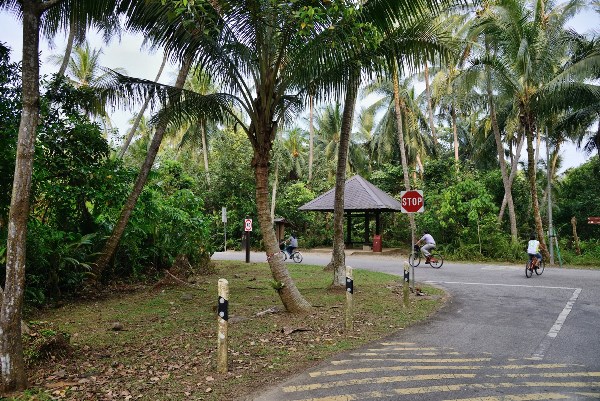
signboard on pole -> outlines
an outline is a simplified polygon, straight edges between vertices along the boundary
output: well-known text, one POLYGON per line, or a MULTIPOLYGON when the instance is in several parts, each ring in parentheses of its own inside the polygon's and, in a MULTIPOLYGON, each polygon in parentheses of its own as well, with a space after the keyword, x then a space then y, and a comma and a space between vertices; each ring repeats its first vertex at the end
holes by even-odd
POLYGON ((244 222, 244 228, 246 232, 251 232, 252 230, 252 219, 245 219, 244 222))
POLYGON ((401 213, 420 213, 424 211, 424 204, 423 191, 419 190, 413 190, 409 191, 401 191, 401 213))
POLYGON ((222 207, 222 221, 223 223, 227 223, 227 212, 226 207, 222 207))
POLYGON ((600 224, 600 217, 588 217, 588 224, 600 224))

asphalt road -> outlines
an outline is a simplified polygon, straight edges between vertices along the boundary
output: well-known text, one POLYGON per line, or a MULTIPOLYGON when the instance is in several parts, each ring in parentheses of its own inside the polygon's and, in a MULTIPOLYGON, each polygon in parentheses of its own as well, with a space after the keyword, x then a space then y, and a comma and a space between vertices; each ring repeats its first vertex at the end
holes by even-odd
MULTIPOLYGON (((345 354, 339 355, 262 393, 249 396, 248 400, 263 401, 443 400, 480 401, 575 400, 600 400, 600 271, 547 268, 541 276, 525 277, 524 266, 502 264, 467 264, 446 261, 440 270, 422 265, 414 269, 414 280, 443 287, 451 296, 448 305, 430 321, 389 335, 385 340, 345 354)), ((402 275, 404 257, 361 254, 346 256, 346 264, 353 267, 402 275)), ((326 265, 331 258, 327 253, 304 253, 304 264, 326 265)), ((240 252, 222 252, 214 255, 214 259, 245 260, 245 254, 240 252)), ((265 261, 265 253, 251 253, 251 262, 265 261)), ((290 262, 289 269, 301 267, 290 262)))

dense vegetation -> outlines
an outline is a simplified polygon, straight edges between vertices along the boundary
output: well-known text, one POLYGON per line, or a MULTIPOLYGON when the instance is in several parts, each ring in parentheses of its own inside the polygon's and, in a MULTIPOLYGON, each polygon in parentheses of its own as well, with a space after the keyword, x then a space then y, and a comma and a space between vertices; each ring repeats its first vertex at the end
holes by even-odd
MULTIPOLYGON (((99 124, 80 112, 80 105, 90 100, 90 93, 66 82, 45 83, 42 118, 36 149, 33 205, 29 227, 27 263, 27 301, 40 305, 78 294, 90 270, 89 265, 117 215, 122 199, 127 195, 145 146, 143 135, 135 142, 124 161, 115 157, 99 124)), ((198 149, 192 146, 180 147, 175 136, 166 143, 128 227, 107 280, 142 280, 159 276, 161 270, 171 267, 177 256, 183 255, 195 266, 224 246, 224 228, 227 227, 227 247, 240 249, 243 217, 256 215, 253 177, 248 166, 251 152, 245 137, 225 127, 210 135, 210 184, 201 163, 198 149), (228 225, 221 223, 221 207, 228 207, 228 225)), ((426 212, 418 216, 418 226, 429 228, 447 254, 454 258, 520 260, 524 244, 511 245, 506 218, 502 226, 496 220, 503 193, 499 171, 491 162, 489 167, 466 161, 456 167, 450 148, 426 163, 423 176, 413 184, 425 192, 426 212)), ((326 214, 299 212, 297 208, 332 187, 333 175, 326 151, 318 152, 312 180, 306 180, 307 132, 297 128, 285 133, 278 144, 279 180, 276 215, 285 217, 300 236, 302 247, 328 246, 332 241, 331 216, 326 214)), ((585 224, 587 216, 600 215, 598 176, 600 169, 599 157, 593 157, 589 162, 568 171, 557 180, 554 190, 555 220, 564 259, 570 263, 596 263, 600 259, 597 227, 585 224), (578 218, 582 255, 574 255, 571 217, 578 218)), ((1 124, 2 136, 2 194, 9 194, 14 166, 14 146, 19 114, 19 78, 17 66, 8 62, 8 49, 2 48, 1 124)), ((395 196, 402 190, 401 168, 392 161, 371 165, 365 156, 362 165, 354 168, 378 187, 395 196)), ((533 223, 525 179, 523 173, 517 176, 513 189, 522 241, 532 232, 533 223)), ((383 220, 385 246, 406 247, 410 239, 406 214, 385 214, 383 220)), ((330 107, 324 107, 317 120, 317 142, 327 146, 328 124, 333 124, 330 107)), ((541 188, 545 188, 545 165, 542 160, 538 174, 541 188)), ((370 142, 357 140, 353 146, 364 148, 363 155, 368 155, 370 142)), ((354 228, 355 237, 363 238, 364 223, 358 222, 354 228)), ((1 199, 0 208, 6 217, 10 199, 6 196, 1 199)), ((260 249, 259 235, 254 235, 253 247, 260 249)), ((0 234, 5 242, 6 227, 3 222, 0 234)))
MULTIPOLYGON (((413 230, 429 229, 449 258, 520 260, 525 240, 534 232, 542 242, 544 257, 548 258, 546 232, 552 220, 560 242, 561 260, 574 264, 597 264, 600 257, 597 226, 585 224, 588 216, 600 216, 597 155, 585 164, 559 175, 563 144, 575 143, 590 154, 600 154, 600 63, 600 42, 596 33, 584 34, 567 29, 568 20, 588 7, 587 2, 572 0, 557 4, 545 1, 501 0, 477 2, 438 0, 372 0, 359 3, 349 0, 319 2, 256 0, 241 3, 224 0, 53 0, 0 0, 0 8, 23 18, 23 59, 19 65, 9 63, 9 49, 0 45, 0 265, 4 271, 0 301, 0 357, 3 361, 2 390, 25 387, 19 325, 23 301, 42 306, 112 282, 154 279, 173 266, 206 269, 212 253, 220 248, 239 248, 244 216, 256 219, 252 247, 275 255, 278 246, 272 222, 277 215, 285 218, 300 237, 301 247, 333 245, 334 285, 343 285, 343 200, 338 197, 333 215, 300 213, 297 208, 335 185, 341 195, 345 179, 357 173, 394 196, 407 189, 423 189, 427 211, 419 215, 386 214, 382 220, 384 245, 408 248, 413 230), (174 85, 164 85, 100 68, 100 51, 83 42, 90 28, 101 29, 108 39, 123 30, 143 35, 152 47, 164 49, 164 58, 181 65, 174 85), (39 78, 39 35, 53 36, 67 28, 71 34, 58 74, 39 78), (110 107, 143 105, 127 134, 110 127, 110 107), (228 225, 221 223, 221 208, 228 209, 228 225)), ((311 306, 298 290, 281 259, 267 259, 283 305, 289 312, 308 312, 311 306)), ((355 220, 354 236, 363 238, 364 222, 355 220)))

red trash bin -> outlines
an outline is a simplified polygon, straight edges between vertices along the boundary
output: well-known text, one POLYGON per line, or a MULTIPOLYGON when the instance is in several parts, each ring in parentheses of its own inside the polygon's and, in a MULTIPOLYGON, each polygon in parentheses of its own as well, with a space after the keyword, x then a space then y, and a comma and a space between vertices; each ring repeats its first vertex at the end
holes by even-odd
POLYGON ((374 235, 373 240, 373 252, 382 252, 382 246, 381 239, 381 235, 374 235))

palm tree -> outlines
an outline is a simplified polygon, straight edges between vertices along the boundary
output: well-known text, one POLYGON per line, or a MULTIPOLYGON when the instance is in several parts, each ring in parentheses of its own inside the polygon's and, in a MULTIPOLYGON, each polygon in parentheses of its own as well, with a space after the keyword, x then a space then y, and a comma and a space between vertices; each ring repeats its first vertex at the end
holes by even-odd
POLYGON ((534 138, 540 131, 542 127, 541 111, 537 105, 542 94, 548 100, 559 94, 545 92, 553 78, 557 75, 561 58, 565 55, 564 38, 565 34, 564 25, 580 8, 581 2, 573 0, 552 9, 546 9, 546 2, 538 0, 532 10, 524 0, 501 0, 488 7, 482 15, 483 32, 488 34, 492 45, 498 53, 490 56, 490 60, 486 62, 495 73, 503 92, 510 93, 519 116, 519 129, 525 133, 528 159, 527 169, 537 236, 541 243, 544 256, 549 261, 549 254, 545 244, 543 227, 540 212, 536 179, 536 160, 533 143, 534 138))
POLYGON ((0 340, 0 358, 2 362, 2 378, 0 393, 24 389, 27 385, 21 337, 21 319, 24 291, 26 242, 34 148, 38 119, 40 98, 39 87, 39 38, 41 29, 52 21, 61 20, 98 21, 104 16, 114 14, 115 1, 103 0, 92 2, 77 0, 0 0, 0 9, 8 9, 23 20, 22 100, 23 104, 18 136, 16 163, 8 224, 11 228, 8 233, 6 252, 6 274, 5 285, 0 294, 0 329, 2 333, 0 340))
MULTIPOLYGON (((137 129, 151 100, 151 96, 146 96, 143 103, 134 120, 125 138, 125 140, 118 155, 119 158, 122 158, 126 152, 137 129)), ((169 55, 165 52, 158 72, 154 81, 156 82, 159 80, 165 66, 169 55)))
MULTIPOLYGON (((336 172, 337 159, 338 161, 342 124, 342 109, 341 104, 337 103, 333 105, 326 105, 318 114, 315 122, 316 124, 316 148, 327 161, 328 169, 328 178, 332 182, 336 172)), ((344 169, 347 173, 358 172, 363 165, 364 160, 363 156, 364 154, 360 143, 353 140, 352 134, 348 144, 349 156, 346 161, 344 169)))
POLYGON ((304 175, 306 163, 306 133, 297 126, 288 130, 281 131, 274 145, 273 157, 275 165, 273 175, 273 179, 271 203, 271 219, 274 220, 275 216, 276 200, 280 175, 285 174, 288 180, 296 180, 304 175))
MULTIPOLYGON (((208 157, 209 153, 208 138, 211 132, 215 132, 217 128, 214 122, 201 118, 195 118, 191 115, 192 119, 184 125, 179 147, 188 145, 201 149, 203 157, 204 168, 207 184, 210 184, 209 162, 208 157)), ((211 93, 215 93, 219 91, 212 78, 199 68, 197 68, 185 84, 184 88, 195 93, 202 95, 206 95, 211 93)))

